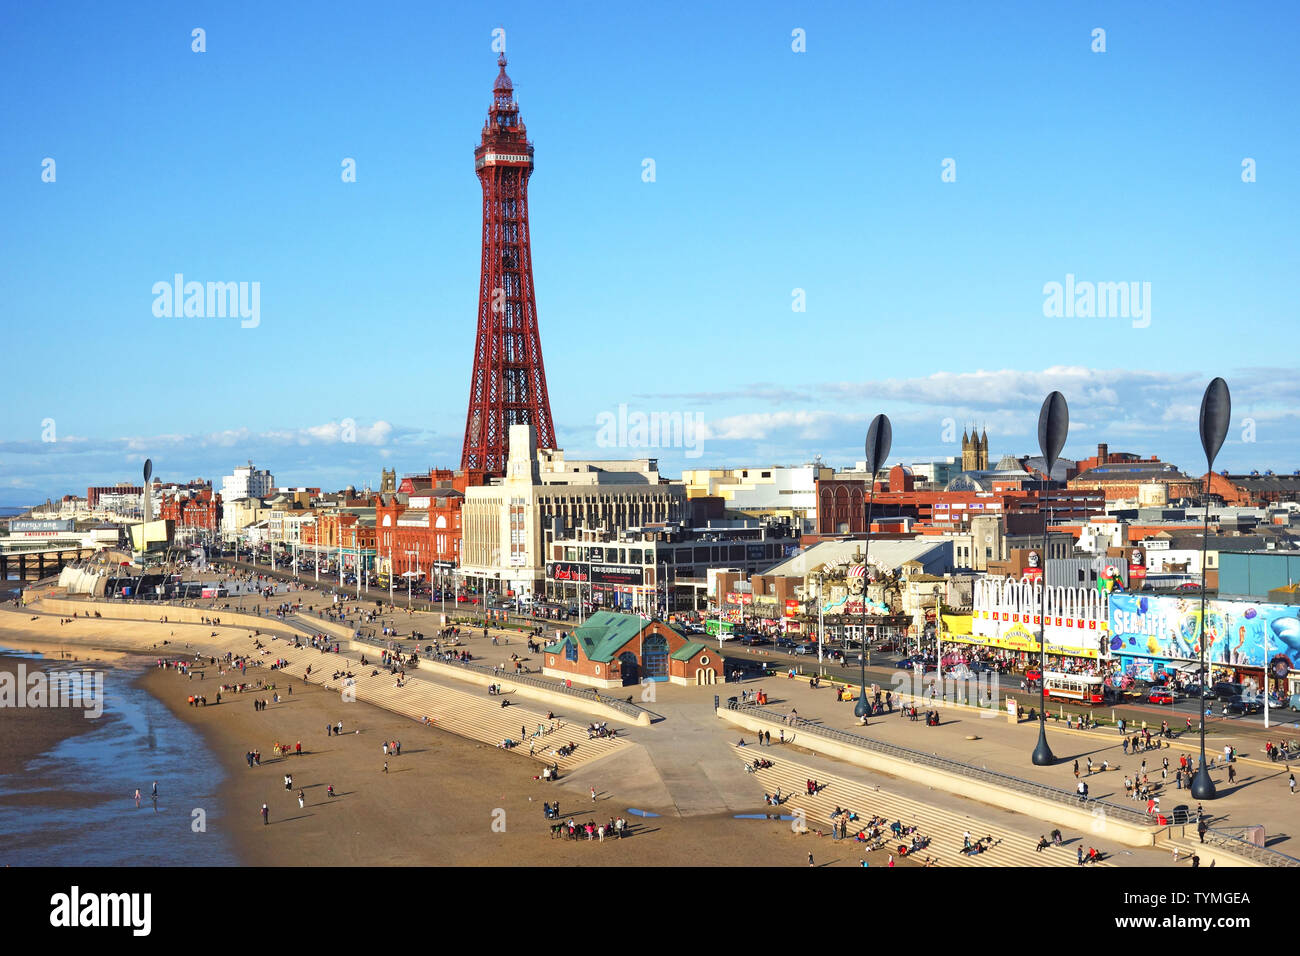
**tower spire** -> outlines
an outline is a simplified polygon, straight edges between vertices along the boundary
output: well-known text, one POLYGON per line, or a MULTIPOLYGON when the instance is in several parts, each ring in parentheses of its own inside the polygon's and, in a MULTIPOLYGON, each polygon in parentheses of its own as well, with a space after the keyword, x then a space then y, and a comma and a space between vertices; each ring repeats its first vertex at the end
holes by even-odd
POLYGON ((502 51, 497 60, 500 70, 493 87, 493 98, 475 156, 475 168, 484 194, 481 273, 476 342, 461 468, 482 470, 489 475, 504 475, 508 455, 509 427, 515 424, 533 425, 538 448, 556 447, 538 328, 532 270, 527 195, 527 186, 534 164, 534 148, 527 138, 502 51))

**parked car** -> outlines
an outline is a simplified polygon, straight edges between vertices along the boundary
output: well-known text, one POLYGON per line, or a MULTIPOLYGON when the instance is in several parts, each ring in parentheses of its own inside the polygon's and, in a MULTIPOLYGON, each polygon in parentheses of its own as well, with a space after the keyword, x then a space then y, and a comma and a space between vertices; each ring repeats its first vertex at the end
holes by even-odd
POLYGON ((1229 682, 1218 682, 1213 685, 1211 693, 1214 697, 1220 700, 1228 700, 1241 694, 1241 685, 1229 682))
POLYGON ((783 649, 794 649, 796 646, 796 641, 788 636, 780 636, 775 639, 775 647, 783 649))
POLYGON ((1154 690, 1147 698, 1148 703, 1160 705, 1171 705, 1178 699, 1178 695, 1172 691, 1164 690, 1154 690))
POLYGON ((1261 713, 1263 709, 1262 703, 1256 699, 1246 698, 1241 695, 1235 695, 1224 702, 1222 706, 1222 714, 1227 715, 1240 715, 1261 713))
POLYGON ((741 643, 747 646, 756 646, 763 645, 768 643, 768 639, 764 636, 760 634, 748 634, 741 635, 739 639, 741 643))

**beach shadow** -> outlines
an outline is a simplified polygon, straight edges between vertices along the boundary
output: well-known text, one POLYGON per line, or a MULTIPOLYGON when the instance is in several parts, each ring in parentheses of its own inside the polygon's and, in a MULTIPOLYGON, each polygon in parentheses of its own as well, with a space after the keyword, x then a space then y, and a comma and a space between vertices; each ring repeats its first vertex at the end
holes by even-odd
POLYGON ((302 814, 292 817, 286 818, 272 822, 272 825, 294 821, 309 818, 315 814, 305 813, 307 814, 302 814))

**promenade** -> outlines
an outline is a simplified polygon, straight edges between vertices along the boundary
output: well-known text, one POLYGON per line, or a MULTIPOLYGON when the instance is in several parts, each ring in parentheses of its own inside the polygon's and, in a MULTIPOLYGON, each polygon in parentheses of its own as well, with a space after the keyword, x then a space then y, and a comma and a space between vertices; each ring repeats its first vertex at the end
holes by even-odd
MULTIPOLYGON (((764 813, 763 795, 779 785, 789 791, 809 776, 834 785, 822 792, 834 803, 840 793, 863 799, 879 787, 896 817, 911 812, 923 830, 949 846, 941 865, 967 864, 952 858, 952 825, 1000 839, 1007 865, 1028 864, 1008 849, 1029 847, 1035 866, 1052 862, 1032 850, 1039 837, 1055 827, 1043 820, 926 786, 901 773, 893 776, 802 750, 797 744, 762 749, 778 765, 770 771, 747 773, 734 745, 741 734, 714 714, 714 695, 724 700, 745 690, 766 689, 774 720, 796 709, 800 717, 890 743, 959 760, 1065 791, 1074 790, 1073 761, 1078 758, 1093 797, 1124 803, 1122 776, 1136 772, 1145 756, 1153 783, 1159 780, 1160 758, 1169 753, 1173 765, 1188 739, 1140 756, 1124 755, 1116 732, 1080 732, 1049 724, 1049 738, 1060 763, 1041 769, 1029 763, 1037 725, 1010 725, 1002 713, 985 718, 977 708, 941 707, 942 725, 931 728, 896 714, 874 719, 864 731, 852 716, 852 702, 838 702, 829 687, 811 688, 805 679, 770 676, 708 688, 655 684, 653 700, 640 704, 658 716, 652 727, 622 727, 617 739, 587 741, 580 700, 559 716, 579 733, 571 735, 578 746, 571 758, 556 759, 548 750, 535 750, 535 764, 558 762, 570 799, 592 788, 615 793, 620 805, 683 818, 764 813), (1098 766, 1107 759, 1111 770, 1086 774, 1087 756, 1098 766)), ((356 673, 355 696, 417 721, 431 716, 435 726, 493 746, 546 723, 544 708, 520 698, 502 709, 499 699, 457 677, 412 670, 400 689, 390 673, 360 667, 359 654, 378 655, 356 644, 344 656, 291 646, 284 637, 314 629, 342 636, 358 626, 357 615, 326 629, 314 611, 334 607, 331 595, 298 589, 269 600, 245 598, 245 610, 255 603, 264 611, 286 601, 304 603, 299 613, 282 620, 263 614, 263 658, 288 660, 282 673, 301 681, 307 665, 337 694, 344 689, 332 675, 338 668, 356 673), (267 630, 285 636, 272 641, 267 630)), ((1212 738, 1213 748, 1233 741, 1242 751, 1236 784, 1230 787, 1222 771, 1215 774, 1223 798, 1206 807, 1214 828, 1263 824, 1272 847, 1287 853, 1300 806, 1290 802, 1284 768, 1257 760, 1258 746, 1248 735, 1242 739, 1212 738)), ((515 631, 464 629, 461 645, 486 663, 508 663, 509 654, 518 652, 532 670, 540 663, 515 631)), ((253 648, 247 627, 177 624, 193 647, 207 654, 249 653, 253 648)), ((439 626, 433 614, 386 609, 371 626, 394 626, 409 652, 412 629, 431 641, 439 626)), ((1144 850, 1102 840, 1096 847, 1120 866, 1172 864, 1172 846, 1144 850)), ((63 627, 58 637, 89 637, 103 621, 80 618, 63 627)), ((1194 802, 1180 799, 1170 777, 1161 794, 1163 809, 1194 802)), ((52 621, 43 619, 31 632, 50 636, 52 621)), ((999 858, 979 855, 968 865, 988 865, 999 858)), ((1092 839, 1092 835, 1066 832, 1069 839, 1092 839)), ((823 809, 810 800, 809 819, 823 809)), ((220 617, 221 606, 202 611, 220 617)))

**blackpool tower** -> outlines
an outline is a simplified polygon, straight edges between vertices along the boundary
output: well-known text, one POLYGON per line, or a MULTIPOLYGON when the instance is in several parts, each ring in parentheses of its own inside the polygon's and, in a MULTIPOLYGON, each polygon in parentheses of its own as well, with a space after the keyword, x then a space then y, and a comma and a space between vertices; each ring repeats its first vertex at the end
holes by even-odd
POLYGON ((475 157, 475 168, 483 190, 483 221, 481 279, 474 360, 461 467, 493 475, 504 475, 508 454, 509 426, 516 424, 533 425, 538 448, 556 447, 541 348, 534 293, 527 202, 527 184, 533 168, 534 145, 529 144, 502 53, 488 116, 475 157))

